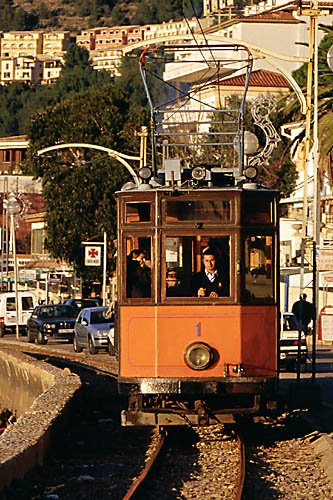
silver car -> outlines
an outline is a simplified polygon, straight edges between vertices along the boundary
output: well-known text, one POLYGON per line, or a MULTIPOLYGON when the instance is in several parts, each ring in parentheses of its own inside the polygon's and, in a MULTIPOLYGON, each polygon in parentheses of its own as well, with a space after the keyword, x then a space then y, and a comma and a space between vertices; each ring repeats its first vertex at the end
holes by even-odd
POLYGON ((96 354, 99 349, 103 349, 108 350, 110 328, 113 327, 114 323, 113 317, 108 316, 108 307, 93 307, 91 308, 86 308, 81 311, 76 320, 74 328, 73 346, 74 352, 82 352, 83 348, 87 347, 90 354, 96 354))

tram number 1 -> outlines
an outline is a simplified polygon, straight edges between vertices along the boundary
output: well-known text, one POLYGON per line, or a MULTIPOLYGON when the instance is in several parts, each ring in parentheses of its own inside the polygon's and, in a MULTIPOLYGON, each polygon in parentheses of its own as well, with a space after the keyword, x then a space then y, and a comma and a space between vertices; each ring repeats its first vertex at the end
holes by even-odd
POLYGON ((197 337, 200 337, 201 335, 201 323, 199 323, 196 325, 197 333, 197 337))

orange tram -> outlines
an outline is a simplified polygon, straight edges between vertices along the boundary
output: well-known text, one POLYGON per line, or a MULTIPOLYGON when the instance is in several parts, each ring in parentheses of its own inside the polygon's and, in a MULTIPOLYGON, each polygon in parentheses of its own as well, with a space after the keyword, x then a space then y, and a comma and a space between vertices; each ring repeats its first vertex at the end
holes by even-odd
POLYGON ((277 380, 278 290, 279 281, 277 256, 278 234, 278 201, 276 192, 258 188, 254 190, 242 187, 201 189, 201 191, 165 188, 161 189, 122 191, 117 194, 118 208, 118 308, 117 329, 119 333, 119 392, 129 397, 129 408, 122 413, 122 424, 127 425, 143 425, 192 424, 233 421, 235 416, 259 412, 274 406, 277 380), (216 292, 212 293, 198 281, 205 270, 203 260, 214 260, 217 277, 216 292), (144 263, 130 258, 136 250, 142 252, 144 263), (145 283, 141 291, 136 283, 145 283), (200 287, 205 290, 200 297, 200 287))
MULTIPOLYGON (((139 173, 143 183, 128 183, 116 194, 118 211, 117 268, 118 297, 116 315, 116 331, 119 355, 119 393, 128 397, 128 408, 122 411, 122 425, 207 425, 219 422, 226 423, 246 415, 262 414, 276 408, 278 372, 279 300, 278 227, 278 192, 261 187, 253 179, 254 168, 244 168, 243 100, 230 132, 225 133, 225 152, 217 155, 217 149, 223 146, 223 126, 232 120, 226 120, 222 110, 215 108, 213 118, 206 112, 202 129, 194 127, 196 108, 191 111, 191 120, 175 117, 184 112, 184 105, 179 104, 179 97, 174 100, 176 110, 171 110, 169 93, 167 110, 160 105, 156 112, 148 93, 152 114, 152 167, 143 166, 139 173), (213 119, 215 130, 205 139, 193 139, 193 135, 206 133, 205 123, 213 119), (216 154, 208 159, 207 149, 210 145, 216 154), (186 153, 177 153, 177 141, 186 153), (186 125, 190 126, 187 140, 184 136, 186 125), (217 165, 212 162, 215 156, 221 159, 217 165), (236 166, 230 160, 236 157, 236 166), (238 154, 230 153, 238 148, 238 154)), ((247 67, 247 84, 250 77, 252 62, 248 49, 236 46, 237 55, 242 49, 247 67)), ((174 61, 184 64, 187 46, 174 47, 174 61), (184 55, 183 59, 177 58, 181 50, 184 55)), ((150 60, 147 49, 141 57, 141 71, 148 94, 144 73, 150 60)), ((209 71, 216 62, 219 48, 214 48, 214 61, 208 62, 209 52, 205 55, 209 71)), ((172 47, 168 45, 164 50, 170 64, 172 47)), ((153 48, 152 58, 158 60, 158 48, 153 48)), ((225 57, 218 65, 220 75, 225 57)), ((227 46, 227 59, 233 47, 227 46)), ((201 117, 206 109, 200 106, 201 117)))

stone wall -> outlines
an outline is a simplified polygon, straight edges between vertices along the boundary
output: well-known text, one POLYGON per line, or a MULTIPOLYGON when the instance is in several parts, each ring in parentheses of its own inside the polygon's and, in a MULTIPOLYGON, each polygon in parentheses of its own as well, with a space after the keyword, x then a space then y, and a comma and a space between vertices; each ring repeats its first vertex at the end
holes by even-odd
POLYGON ((26 473, 37 465, 42 464, 46 453, 56 435, 66 423, 66 416, 75 395, 81 386, 80 377, 72 374, 68 368, 62 370, 51 366, 41 361, 37 361, 24 354, 2 347, 0 351, 0 402, 16 413, 18 418, 16 423, 7 427, 0 438, 0 492, 16 478, 23 478, 26 473))

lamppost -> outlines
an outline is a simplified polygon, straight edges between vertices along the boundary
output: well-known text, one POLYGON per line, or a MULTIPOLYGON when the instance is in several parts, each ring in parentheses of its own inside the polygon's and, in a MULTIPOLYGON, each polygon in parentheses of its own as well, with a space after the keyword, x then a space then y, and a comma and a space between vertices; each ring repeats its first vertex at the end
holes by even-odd
POLYGON ((19 339, 19 313, 18 290, 18 276, 17 267, 16 244, 16 227, 15 216, 19 214, 21 210, 21 207, 13 193, 10 193, 7 205, 7 212, 10 216, 10 226, 12 246, 13 250, 14 272, 15 293, 16 315, 16 338, 19 339))

